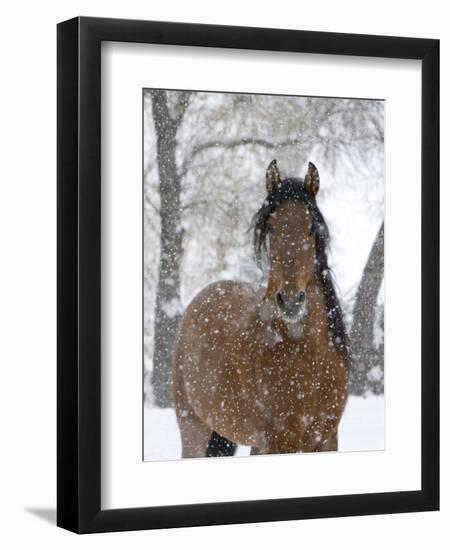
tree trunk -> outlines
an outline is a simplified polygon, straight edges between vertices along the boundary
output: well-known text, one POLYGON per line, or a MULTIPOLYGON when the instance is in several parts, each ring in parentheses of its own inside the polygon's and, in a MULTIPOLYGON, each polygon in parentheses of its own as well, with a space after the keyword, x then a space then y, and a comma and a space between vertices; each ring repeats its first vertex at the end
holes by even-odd
POLYGON ((353 313, 353 320, 350 335, 351 373, 351 394, 356 395, 362 395, 370 388, 369 371, 374 366, 377 355, 374 345, 374 325, 376 318, 376 308, 377 300, 384 273, 384 221, 380 227, 365 267, 356 295, 353 313))
POLYGON ((181 311, 180 304, 180 265, 182 254, 182 230, 180 226, 180 180, 177 173, 176 164, 176 134, 179 123, 171 118, 169 111, 166 92, 161 90, 152 90, 151 95, 157 146, 157 157, 159 177, 160 205, 160 220, 161 226, 159 275, 156 300, 154 328, 154 344, 152 381, 155 405, 161 407, 170 407, 172 403, 172 395, 171 356, 174 338, 181 311))

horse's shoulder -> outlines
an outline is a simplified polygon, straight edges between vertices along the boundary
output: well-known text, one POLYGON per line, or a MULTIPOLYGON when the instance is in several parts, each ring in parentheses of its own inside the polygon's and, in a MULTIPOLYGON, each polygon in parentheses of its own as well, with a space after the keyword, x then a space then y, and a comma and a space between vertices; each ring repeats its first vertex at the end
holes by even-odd
POLYGON ((201 291, 198 296, 201 297, 216 297, 220 299, 225 299, 230 297, 244 299, 254 300, 256 295, 255 288, 249 283, 230 280, 220 280, 210 284, 201 291))

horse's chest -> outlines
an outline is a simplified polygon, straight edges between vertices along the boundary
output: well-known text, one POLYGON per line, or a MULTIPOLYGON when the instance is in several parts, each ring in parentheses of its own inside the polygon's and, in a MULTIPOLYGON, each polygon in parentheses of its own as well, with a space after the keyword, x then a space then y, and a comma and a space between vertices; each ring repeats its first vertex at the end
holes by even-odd
POLYGON ((291 408, 295 405, 296 409, 316 407, 320 407, 332 400, 335 395, 345 392, 347 384, 345 370, 339 357, 333 353, 321 354, 312 349, 305 348, 301 343, 288 346, 280 344, 261 356, 261 360, 255 362, 254 373, 254 382, 261 400, 269 407, 278 409, 291 408))

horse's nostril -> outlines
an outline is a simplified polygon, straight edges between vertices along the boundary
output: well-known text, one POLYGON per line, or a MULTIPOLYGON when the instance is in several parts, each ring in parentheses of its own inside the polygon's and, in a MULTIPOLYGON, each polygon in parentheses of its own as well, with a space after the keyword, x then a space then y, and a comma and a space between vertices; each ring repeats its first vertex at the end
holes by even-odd
POLYGON ((303 303, 303 302, 305 299, 305 293, 306 292, 302 291, 298 294, 297 299, 298 303, 303 303))
POLYGON ((285 303, 285 302, 281 294, 282 293, 277 293, 276 298, 277 303, 279 306, 283 306, 285 303))

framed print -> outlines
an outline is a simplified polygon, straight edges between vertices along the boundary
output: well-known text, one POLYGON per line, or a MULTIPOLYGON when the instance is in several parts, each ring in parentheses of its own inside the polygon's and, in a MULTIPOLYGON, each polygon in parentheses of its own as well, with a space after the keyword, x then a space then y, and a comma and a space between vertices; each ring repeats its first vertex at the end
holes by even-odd
POLYGON ((438 40, 80 17, 58 24, 58 526, 80 533, 435 510, 439 507, 439 48, 438 40))

